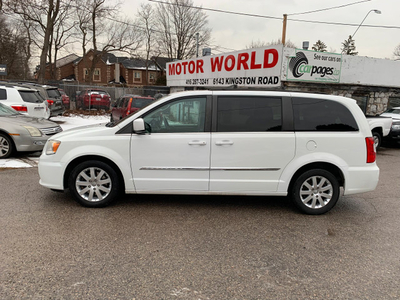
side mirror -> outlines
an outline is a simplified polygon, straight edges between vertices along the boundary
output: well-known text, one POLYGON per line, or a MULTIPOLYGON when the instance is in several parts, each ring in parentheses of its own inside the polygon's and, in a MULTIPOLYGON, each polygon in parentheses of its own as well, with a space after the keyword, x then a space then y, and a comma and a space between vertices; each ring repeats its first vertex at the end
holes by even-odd
POLYGON ((138 118, 133 121, 133 129, 134 133, 138 134, 142 134, 146 133, 145 127, 145 123, 143 119, 142 118, 138 118))

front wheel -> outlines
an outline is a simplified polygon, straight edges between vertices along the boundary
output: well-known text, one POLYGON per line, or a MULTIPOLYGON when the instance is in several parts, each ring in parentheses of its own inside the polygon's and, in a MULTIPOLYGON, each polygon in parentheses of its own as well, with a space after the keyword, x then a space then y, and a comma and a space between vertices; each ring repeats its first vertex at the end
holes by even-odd
POLYGON ((337 178, 331 173, 322 169, 315 169, 307 171, 298 177, 294 183, 291 195, 294 203, 302 212, 313 215, 324 214, 334 207, 338 200, 340 191, 340 187, 337 178))
POLYGON ((10 137, 8 135, 0 133, 0 158, 8 158, 12 154, 14 150, 13 148, 13 144, 10 137))
POLYGON ((120 185, 117 173, 107 164, 100 161, 91 160, 81 163, 74 168, 69 179, 69 188, 76 201, 82 205, 88 207, 103 207, 108 205, 118 196, 120 185))

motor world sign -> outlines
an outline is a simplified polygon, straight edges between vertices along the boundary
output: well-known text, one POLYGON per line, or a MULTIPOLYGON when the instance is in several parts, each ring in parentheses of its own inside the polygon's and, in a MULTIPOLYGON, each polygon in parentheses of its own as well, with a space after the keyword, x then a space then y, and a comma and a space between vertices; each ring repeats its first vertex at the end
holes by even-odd
POLYGON ((341 54, 321 52, 309 51, 300 49, 296 49, 296 53, 295 56, 289 58, 287 72, 287 81, 302 81, 325 82, 340 82, 342 56, 341 54))
POLYGON ((234 86, 275 87, 280 85, 280 76, 282 60, 282 45, 271 47, 252 49, 227 53, 211 56, 206 56, 194 59, 185 60, 172 62, 167 64, 167 86, 234 86))

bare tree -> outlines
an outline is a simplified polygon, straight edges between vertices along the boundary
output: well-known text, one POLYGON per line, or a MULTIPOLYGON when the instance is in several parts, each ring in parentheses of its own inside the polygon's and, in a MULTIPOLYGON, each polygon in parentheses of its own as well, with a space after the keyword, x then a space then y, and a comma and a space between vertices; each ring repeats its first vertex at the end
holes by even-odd
POLYGON ((141 42, 140 32, 136 30, 132 30, 132 22, 127 19, 125 20, 115 15, 118 10, 119 4, 107 5, 106 0, 88 0, 84 1, 76 0, 78 13, 78 24, 79 30, 82 36, 82 43, 83 57, 88 53, 87 48, 90 44, 93 51, 93 56, 90 63, 86 61, 86 67, 88 74, 89 81, 92 82, 96 66, 105 54, 112 52, 122 52, 131 53, 137 50, 141 42))
MULTIPOLYGON (((251 44, 246 46, 246 49, 250 49, 255 48, 265 47, 273 45, 278 45, 282 44, 281 40, 279 38, 278 40, 274 40, 270 42, 266 42, 258 40, 257 42, 252 41, 251 44)), ((295 44, 289 40, 287 40, 284 46, 286 47, 293 48, 297 48, 295 44)))
POLYGON ((170 59, 184 59, 192 57, 196 54, 197 47, 207 44, 210 39, 210 35, 211 29, 207 27, 208 23, 206 14, 201 10, 192 7, 194 2, 191 0, 167 0, 168 3, 158 3, 156 12, 157 26, 158 37, 161 49, 170 59))
POLYGON ((37 24, 42 34, 43 39, 41 42, 40 67, 38 77, 38 81, 42 83, 44 82, 46 67, 46 61, 51 43, 51 38, 53 31, 55 22, 58 16, 60 9, 61 0, 45 0, 47 1, 39 0, 5 0, 4 5, 7 11, 21 16, 26 20, 37 24))
POLYGON ((27 57, 26 51, 28 43, 25 33, 26 33, 24 29, 16 22, 11 23, 13 24, 8 24, 4 16, 0 15, 0 62, 7 65, 8 75, 6 77, 16 79, 26 79, 29 73, 29 69, 27 68, 28 62, 30 57, 27 57))
POLYGON ((138 23, 142 26, 139 28, 143 31, 144 43, 145 58, 146 74, 146 79, 148 79, 149 60, 152 54, 156 54, 155 49, 156 44, 155 43, 155 15, 153 9, 151 5, 142 3, 140 8, 138 11, 138 23))

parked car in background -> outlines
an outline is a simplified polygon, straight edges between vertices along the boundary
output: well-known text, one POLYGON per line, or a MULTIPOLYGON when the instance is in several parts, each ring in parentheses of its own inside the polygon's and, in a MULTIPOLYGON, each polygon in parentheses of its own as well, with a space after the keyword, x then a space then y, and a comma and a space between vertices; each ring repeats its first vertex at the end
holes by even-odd
POLYGON ((377 149, 381 146, 382 140, 384 137, 388 136, 391 129, 392 123, 392 118, 388 117, 381 116, 377 115, 379 116, 366 116, 368 122, 374 138, 374 141, 376 149, 377 149))
POLYGON ((65 92, 63 89, 58 89, 61 95, 62 102, 65 109, 70 109, 70 98, 65 92))
POLYGON ((80 92, 76 92, 78 93, 76 99, 76 107, 79 109, 102 109, 109 110, 110 108, 111 97, 110 96, 106 91, 99 89, 87 89, 85 90, 80 92))
POLYGON ((0 84, 0 103, 6 105, 23 114, 28 115, 33 117, 49 119, 50 115, 50 111, 48 106, 48 102, 43 99, 37 90, 30 88, 21 87, 13 84, 0 84))
POLYGON ((386 117, 391 117, 393 120, 390 132, 389 133, 386 140, 390 142, 400 142, 400 107, 394 107, 387 110, 383 113, 380 115, 386 117))
POLYGON ((388 117, 392 117, 394 119, 400 119, 400 107, 394 107, 392 108, 391 108, 382 113, 380 116, 388 117))
POLYGON ((30 87, 34 89, 38 90, 41 95, 48 103, 50 111, 50 117, 61 115, 64 113, 65 109, 62 103, 61 95, 57 87, 47 85, 43 85, 34 83, 21 83, 18 85, 25 87, 30 87))
POLYGON ((15 152, 33 152, 42 150, 48 138, 53 135, 62 131, 62 128, 56 123, 41 118, 37 118, 24 115, 5 105, 0 102, 0 159, 9 157, 15 152))
POLYGON ((69 130, 56 135, 48 140, 40 158, 38 166, 41 186, 60 191, 69 188, 71 194, 80 204, 90 207, 102 207, 114 201, 122 191, 131 194, 175 194, 289 196, 300 210, 309 214, 322 214, 334 207, 341 194, 350 195, 374 190, 378 183, 379 175, 373 138, 366 118, 354 100, 337 96, 302 93, 255 91, 203 91, 175 93, 156 101, 139 111, 119 121, 69 130))
POLYGON ((112 106, 111 113, 111 123, 115 120, 119 120, 133 113, 134 113, 152 103, 155 99, 151 97, 147 97, 135 95, 128 94, 124 95, 118 99, 116 101, 112 106))

